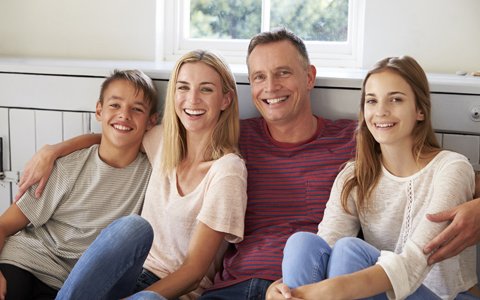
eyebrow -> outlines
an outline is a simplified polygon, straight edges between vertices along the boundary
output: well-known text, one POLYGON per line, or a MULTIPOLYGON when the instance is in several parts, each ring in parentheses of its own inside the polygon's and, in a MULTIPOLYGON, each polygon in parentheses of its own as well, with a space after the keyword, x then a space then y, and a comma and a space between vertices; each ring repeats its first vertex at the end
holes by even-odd
MULTIPOLYGON (((147 104, 145 103, 145 99, 141 99, 143 100, 138 100, 134 101, 135 106, 136 105, 140 105, 146 107, 147 107, 147 104)), ((125 101, 125 99, 121 97, 116 95, 113 95, 106 100, 116 100, 125 101)))
POLYGON ((248 77, 250 77, 258 74, 262 74, 265 72, 261 71, 253 71, 249 73, 248 77))
MULTIPOLYGON (((392 91, 394 92, 389 92, 387 95, 389 96, 397 94, 406 95, 404 92, 396 91, 392 91)), ((375 93, 367 93, 366 96, 375 96, 375 93)))
POLYGON ((120 96, 115 95, 111 95, 111 96, 106 99, 109 100, 123 100, 125 99, 120 96))
MULTIPOLYGON (((190 85, 190 83, 185 81, 178 80, 176 83, 177 84, 185 84, 190 85)), ((214 85, 216 84, 212 82, 204 81, 205 82, 200 82, 200 85, 209 84, 214 85)))

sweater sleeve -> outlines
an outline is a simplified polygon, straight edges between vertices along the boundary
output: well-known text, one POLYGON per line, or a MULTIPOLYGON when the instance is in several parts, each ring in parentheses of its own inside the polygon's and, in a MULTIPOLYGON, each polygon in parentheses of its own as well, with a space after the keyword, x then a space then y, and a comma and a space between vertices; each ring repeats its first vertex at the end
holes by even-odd
POLYGON ((439 212, 449 209, 472 199, 474 191, 474 173, 472 167, 466 158, 457 154, 447 156, 452 158, 437 164, 433 173, 433 178, 420 178, 420 183, 424 189, 429 189, 431 192, 429 199, 419 199, 419 197, 412 197, 411 201, 423 202, 427 202, 425 212, 418 216, 419 220, 408 235, 400 253, 397 254, 390 251, 382 251, 377 263, 384 269, 388 276, 393 287, 393 291, 387 292, 387 296, 392 299, 402 299, 406 297, 414 291, 420 286, 432 267, 427 264, 428 255, 424 254, 422 250, 426 244, 448 226, 448 222, 437 223, 431 222, 425 217, 425 213, 433 214, 439 212))
POLYGON ((323 218, 319 225, 317 234, 320 236, 332 247, 338 239, 348 236, 357 236, 360 229, 360 224, 352 192, 349 196, 348 201, 348 207, 351 214, 347 213, 341 205, 341 197, 342 189, 346 180, 349 178, 354 170, 354 163, 349 163, 337 176, 332 187, 329 199, 327 203, 323 218))

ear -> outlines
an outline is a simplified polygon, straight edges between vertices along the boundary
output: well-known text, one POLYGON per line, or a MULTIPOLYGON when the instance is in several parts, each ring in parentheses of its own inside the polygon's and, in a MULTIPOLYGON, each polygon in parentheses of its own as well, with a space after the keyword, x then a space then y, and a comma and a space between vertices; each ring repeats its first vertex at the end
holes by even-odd
POLYGON ((234 92, 230 91, 224 95, 222 101, 221 107, 221 111, 223 111, 231 104, 233 97, 233 93, 234 92))
POLYGON ((99 101, 97 101, 96 106, 96 110, 95 114, 96 120, 100 122, 101 120, 101 118, 103 107, 102 103, 99 101))
POLYGON ((315 85, 316 77, 316 69, 314 65, 309 65, 307 68, 307 86, 309 90, 313 89, 315 85))
POLYGON ((423 112, 419 110, 417 110, 417 121, 423 121, 425 120, 425 116, 423 112))
POLYGON ((157 125, 158 120, 159 116, 157 111, 156 113, 152 114, 149 118, 147 122, 147 126, 146 129, 147 131, 151 129, 156 125, 157 125))

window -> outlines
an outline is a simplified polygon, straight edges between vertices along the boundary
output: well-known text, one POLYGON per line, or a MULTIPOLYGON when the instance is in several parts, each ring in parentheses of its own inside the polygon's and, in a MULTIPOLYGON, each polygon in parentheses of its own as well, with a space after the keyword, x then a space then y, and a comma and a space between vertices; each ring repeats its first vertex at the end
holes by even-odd
POLYGON ((363 25, 363 14, 364 0, 299 0, 295 1, 273 0, 166 0, 165 5, 164 16, 165 22, 163 31, 166 35, 161 38, 163 45, 160 57, 167 60, 175 60, 182 54, 192 49, 206 48, 220 52, 225 57, 229 63, 244 63, 249 40, 253 35, 272 28, 284 26, 299 35, 306 43, 312 62, 318 66, 343 67, 355 67, 360 66, 360 43, 363 25))

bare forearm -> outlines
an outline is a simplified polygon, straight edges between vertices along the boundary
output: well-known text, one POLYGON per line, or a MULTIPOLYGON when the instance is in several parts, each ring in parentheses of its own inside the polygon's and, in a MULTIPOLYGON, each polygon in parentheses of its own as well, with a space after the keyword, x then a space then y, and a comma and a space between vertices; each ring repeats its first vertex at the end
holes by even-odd
POLYGON ((364 298, 379 294, 392 289, 391 283, 383 269, 380 266, 376 265, 369 268, 350 274, 340 276, 324 280, 317 283, 303 286, 293 290, 291 295, 303 299, 318 299, 321 294, 322 299, 355 299, 364 298))
POLYGON ((195 272, 193 272, 187 268, 181 267, 176 271, 163 278, 157 282, 146 289, 147 290, 155 291, 164 297, 168 299, 175 299, 196 289, 198 286, 203 276, 195 275, 195 272))
POLYGON ((347 292, 347 296, 349 296, 344 299, 350 299, 365 298, 379 294, 387 291, 392 289, 391 283, 387 275, 382 267, 378 265, 373 266, 368 268, 354 273, 343 276, 343 283, 344 291, 347 292))
POLYGON ((8 237, 16 233, 26 226, 30 222, 27 218, 16 204, 14 202, 0 217, 0 254, 7 238, 8 237))
POLYGON ((48 151, 53 154, 56 158, 64 156, 69 154, 77 150, 89 147, 95 144, 99 144, 101 140, 101 134, 84 134, 86 135, 81 135, 67 140, 53 145, 46 146, 48 151))
POLYGON ((221 243, 224 238, 225 234, 221 232, 217 232, 201 222, 199 222, 196 227, 190 242, 188 253, 183 264, 177 270, 146 289, 155 291, 168 299, 175 298, 188 293, 196 289, 207 272, 220 248, 221 243), (204 245, 210 245, 206 248, 204 245))

